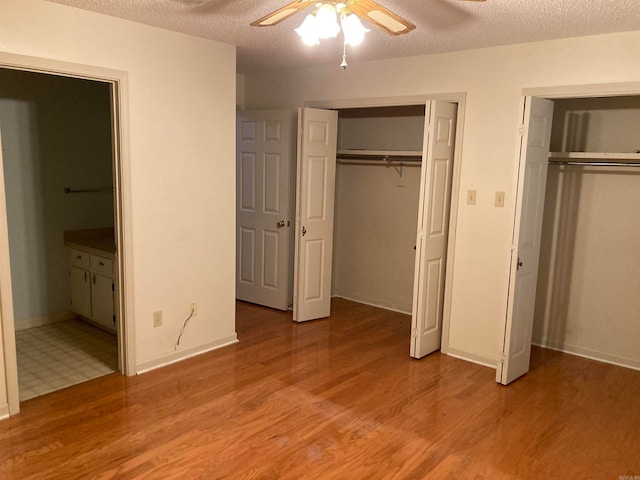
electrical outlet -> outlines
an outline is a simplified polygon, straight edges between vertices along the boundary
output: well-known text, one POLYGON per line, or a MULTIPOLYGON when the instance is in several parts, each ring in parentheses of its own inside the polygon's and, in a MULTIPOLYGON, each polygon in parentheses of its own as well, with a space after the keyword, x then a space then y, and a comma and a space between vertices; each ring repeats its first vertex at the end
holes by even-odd
POLYGON ((193 316, 197 316, 198 312, 198 308, 197 303, 191 303, 189 307, 190 312, 192 315, 193 316))
POLYGON ((505 197, 505 192, 496 192, 495 195, 495 207, 504 207, 505 197))
POLYGON ((476 197, 477 193, 476 190, 468 190, 467 195, 467 204, 471 205, 475 205, 476 203, 476 197))
POLYGON ((154 327, 160 327, 162 324, 162 311, 155 311, 157 312, 153 312, 153 323, 154 327))

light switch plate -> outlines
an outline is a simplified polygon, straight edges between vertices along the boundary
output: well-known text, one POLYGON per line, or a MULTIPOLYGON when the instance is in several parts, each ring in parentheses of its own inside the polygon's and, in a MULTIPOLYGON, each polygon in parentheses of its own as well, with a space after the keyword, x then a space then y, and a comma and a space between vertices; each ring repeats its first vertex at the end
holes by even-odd
POLYGON ((505 197, 505 192, 496 192, 495 195, 495 207, 504 207, 505 197))
POLYGON ((476 203, 476 198, 477 194, 476 190, 471 190, 470 188, 467 193, 467 204, 470 205, 475 205, 476 203))

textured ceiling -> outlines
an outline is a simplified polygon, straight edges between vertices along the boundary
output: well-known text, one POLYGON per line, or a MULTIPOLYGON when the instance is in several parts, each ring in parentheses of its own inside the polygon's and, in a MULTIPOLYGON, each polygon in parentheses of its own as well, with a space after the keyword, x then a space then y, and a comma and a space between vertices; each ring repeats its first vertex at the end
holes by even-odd
MULTIPOLYGON (((362 45, 347 50, 349 63, 361 61, 470 49, 491 46, 640 29, 640 0, 488 0, 484 3, 456 0, 379 0, 380 3, 416 24, 417 28, 409 34, 393 37, 364 22, 371 29, 362 45)), ((302 21, 307 12, 301 12, 275 26, 269 27, 250 27, 251 22, 286 4, 289 0, 48 0, 55 2, 231 44, 237 45, 237 71, 241 73, 302 67, 321 64, 340 64, 343 47, 339 39, 323 40, 321 44, 313 47, 303 45, 294 30, 302 21)))

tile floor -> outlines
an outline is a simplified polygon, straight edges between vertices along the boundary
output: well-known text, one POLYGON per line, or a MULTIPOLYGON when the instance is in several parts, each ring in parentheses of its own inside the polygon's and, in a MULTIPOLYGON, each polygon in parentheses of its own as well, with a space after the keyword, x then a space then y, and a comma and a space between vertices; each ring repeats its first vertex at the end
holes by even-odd
POLYGON ((16 331, 16 339, 20 401, 26 400, 117 371, 117 337, 78 319, 66 321, 24 330, 16 331))

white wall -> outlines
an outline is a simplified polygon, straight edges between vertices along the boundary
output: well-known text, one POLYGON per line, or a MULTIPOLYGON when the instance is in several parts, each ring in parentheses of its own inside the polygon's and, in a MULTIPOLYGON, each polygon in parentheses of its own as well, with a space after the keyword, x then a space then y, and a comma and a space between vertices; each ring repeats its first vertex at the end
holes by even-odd
MULTIPOLYGON (((535 343, 633 367, 640 368, 640 323, 637 318, 640 311, 640 277, 636 271, 640 261, 640 234, 638 208, 640 201, 640 170, 636 168, 572 167, 549 166, 533 337, 535 343)), ((621 97, 609 99, 564 100, 555 102, 553 146, 559 151, 566 137, 584 152, 631 152, 640 147, 640 97, 629 98, 621 97), (576 135, 565 135, 562 127, 573 124, 564 120, 578 114, 583 127, 576 130, 576 135)))
POLYGON ((245 78, 243 74, 236 74, 236 108, 243 111, 245 102, 244 99, 245 85, 244 87, 245 78))
POLYGON ((9 227, 14 313, 17 329, 20 322, 65 312, 69 309, 69 291, 63 231, 113 226, 113 195, 106 193, 65 195, 64 188, 85 189, 104 189, 112 186, 111 119, 110 92, 108 84, 4 69, 0 71, 0 127, 3 137, 3 162, 9 227))
MULTIPOLYGON (((39 0, 0 0, 0 51, 95 66, 128 72, 128 147, 126 189, 132 196, 125 201, 131 229, 125 232, 131 271, 127 272, 133 296, 129 301, 133 313, 127 320, 135 325, 136 365, 156 364, 183 352, 215 345, 235 338, 234 285, 235 272, 234 263, 235 185, 233 181, 235 169, 235 47, 39 0), (198 315, 189 324, 177 352, 174 347, 178 333, 188 313, 190 302, 198 302, 198 315), (158 309, 163 311, 163 327, 154 328, 151 314, 158 309)), ((4 400, 4 392, 0 389, 0 405, 4 400)))
POLYGON ((520 113, 524 88, 616 82, 640 81, 640 65, 637 61, 637 49, 640 44, 640 31, 619 34, 585 37, 366 63, 352 63, 346 71, 334 66, 244 76, 246 108, 272 108, 295 107, 310 101, 435 94, 449 92, 466 92, 467 97, 462 149, 459 208, 456 229, 455 258, 452 279, 452 300, 449 351, 480 361, 495 364, 506 310, 508 268, 514 206, 513 190, 517 152, 517 127, 521 120, 520 113), (507 191, 505 208, 494 208, 495 191, 507 191), (462 202, 468 189, 477 189, 477 204, 472 206, 462 202))
POLYGON ((334 235, 334 261, 332 291, 334 295, 411 314, 414 277, 415 246, 417 223, 420 176, 419 166, 403 167, 403 186, 398 186, 399 175, 395 169, 382 166, 358 165, 338 165, 336 179, 335 230, 334 235))
POLYGON ((606 152, 631 153, 640 149, 640 138, 638 134, 638 128, 640 124, 640 96, 619 96, 604 98, 579 98, 558 100, 554 101, 554 113, 550 151, 606 152))

